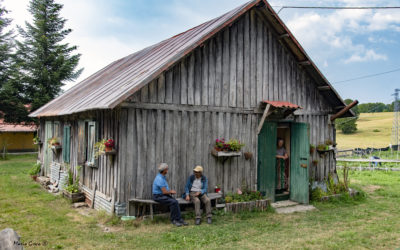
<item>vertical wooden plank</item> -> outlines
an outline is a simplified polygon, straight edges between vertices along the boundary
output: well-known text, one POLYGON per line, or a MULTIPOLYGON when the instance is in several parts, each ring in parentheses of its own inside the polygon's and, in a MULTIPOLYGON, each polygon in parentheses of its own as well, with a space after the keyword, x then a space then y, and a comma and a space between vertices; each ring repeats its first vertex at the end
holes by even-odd
POLYGON ((173 102, 173 70, 169 70, 166 72, 165 83, 166 92, 165 99, 165 103, 167 103, 169 104, 173 102))
POLYGON ((160 103, 164 103, 165 101, 165 76, 163 72, 159 77, 157 81, 158 85, 158 91, 157 89, 158 95, 158 102, 160 103))
POLYGON ((153 80, 148 84, 149 86, 149 102, 154 103, 156 103, 158 98, 157 97, 157 80, 153 80))
POLYGON ((267 28, 263 25, 263 73, 262 92, 262 99, 264 100, 268 100, 268 89, 269 85, 268 78, 269 76, 268 71, 269 67, 268 60, 268 52, 269 54, 268 47, 268 32, 267 28))
POLYGON ((119 197, 118 201, 123 202, 124 202, 125 192, 125 179, 126 161, 125 154, 126 156, 127 143, 126 138, 127 124, 128 110, 126 109, 122 109, 121 111, 120 124, 119 145, 118 147, 119 151, 118 155, 119 157, 119 164, 120 169, 119 178, 118 183, 119 181, 119 197))
POLYGON ((173 153, 172 165, 174 169, 174 179, 170 181, 173 185, 173 187, 177 192, 177 197, 178 197, 182 194, 187 176, 183 173, 182 168, 183 167, 180 163, 179 157, 180 151, 180 140, 181 132, 180 134, 181 126, 181 119, 180 112, 174 110, 173 115, 173 119, 174 123, 173 130, 173 142, 172 140, 173 148, 173 153))
POLYGON ((180 90, 180 79, 181 81, 180 73, 180 69, 179 65, 177 65, 173 67, 173 84, 172 82, 173 90, 173 94, 172 92, 173 98, 173 103, 176 104, 180 104, 181 91, 180 90))
POLYGON ((181 171, 183 176, 187 176, 187 172, 188 164, 187 155, 192 154, 192 152, 189 148, 189 142, 191 139, 189 136, 189 119, 188 112, 184 111, 183 111, 181 115, 181 127, 180 131, 181 131, 179 138, 180 138, 180 147, 179 145, 180 151, 180 162, 179 160, 180 168, 180 173, 181 171))
POLYGON ((256 18, 254 10, 251 10, 250 15, 250 68, 250 99, 251 107, 256 107, 257 103, 257 85, 256 81, 257 71, 256 72, 257 66, 256 67, 257 59, 257 27, 256 18))
MULTIPOLYGON (((209 159, 207 158, 211 157, 210 151, 212 150, 213 145, 211 144, 214 140, 212 136, 211 127, 210 122, 211 124, 211 113, 209 112, 205 112, 204 115, 204 121, 203 119, 204 125, 202 128, 201 135, 203 144, 202 147, 202 165, 204 169, 204 173, 209 180, 210 179, 210 174, 209 159)), ((213 182, 212 184, 210 180, 209 181, 208 189, 209 191, 213 190, 213 182)))
POLYGON ((127 146, 130 150, 127 150, 127 170, 128 168, 127 175, 127 180, 129 184, 130 182, 129 188, 130 186, 130 191, 129 198, 133 198, 136 197, 136 188, 134 188, 136 185, 137 172, 139 167, 137 163, 138 153, 137 131, 135 117, 136 119, 136 110, 132 108, 128 112, 128 121, 127 142, 127 146))
POLYGON ((238 35, 237 42, 237 73, 236 71, 237 76, 237 80, 236 84, 237 88, 237 92, 236 96, 237 102, 236 106, 239 107, 243 107, 244 94, 243 89, 244 85, 243 81, 244 81, 244 50, 244 20, 242 19, 237 24, 238 28, 237 35, 238 35))
POLYGON ((257 28, 256 33, 257 33, 256 38, 257 39, 256 44, 257 48, 256 57, 256 87, 256 105, 262 101, 263 89, 263 55, 264 53, 263 48, 264 50, 263 41, 263 26, 261 21, 256 17, 257 28))
POLYGON ((253 148, 253 157, 251 160, 251 174, 250 172, 251 178, 251 184, 254 190, 255 188, 256 190, 257 178, 258 178, 257 173, 257 168, 258 152, 257 148, 258 142, 256 141, 258 141, 256 132, 257 130, 259 118, 258 119, 257 115, 251 115, 251 122, 252 126, 251 133, 251 140, 252 146, 253 144, 255 148, 253 148))
POLYGON ((194 101, 195 105, 201 105, 201 98, 202 92, 201 94, 202 88, 202 54, 200 49, 196 49, 194 52, 195 56, 195 74, 194 89, 195 95, 194 93, 195 99, 194 101))
POLYGON ((155 110, 149 110, 147 116, 147 145, 146 149, 147 153, 146 160, 147 158, 146 181, 146 182, 142 183, 146 186, 144 188, 145 190, 145 196, 148 200, 152 198, 152 181, 154 178, 156 174, 156 137, 154 136, 156 133, 156 114, 157 114, 155 110))
POLYGON ((201 104, 204 105, 208 105, 208 92, 209 88, 208 85, 209 75, 208 77, 209 69, 209 64, 208 60, 209 48, 208 44, 201 48, 202 65, 201 67, 202 71, 202 75, 201 94, 201 104))
POLYGON ((268 30, 268 100, 273 100, 274 94, 274 77, 273 79, 274 69, 273 62, 274 56, 273 37, 270 30, 268 30))
POLYGON ((273 77, 273 83, 274 87, 272 100, 279 100, 279 81, 278 74, 279 70, 278 63, 278 48, 277 41, 275 36, 273 36, 273 77))
POLYGON ((187 72, 187 62, 186 58, 183 58, 180 64, 180 68, 181 78, 180 83, 181 81, 181 104, 187 104, 188 102, 188 96, 187 98, 188 90, 188 84, 187 79, 188 81, 187 72))
POLYGON ((230 49, 229 55, 230 59, 230 70, 229 77, 230 75, 229 88, 229 106, 232 107, 236 107, 237 103, 236 104, 237 84, 237 75, 236 77, 237 71, 237 32, 238 34, 237 28, 238 24, 231 26, 230 39, 230 45, 229 43, 230 49))
POLYGON ((144 85, 140 91, 141 93, 141 102, 145 103, 149 101, 148 94, 149 96, 148 85, 145 85, 145 87, 144 85))
POLYGON ((214 90, 215 90, 216 80, 215 69, 216 71, 215 55, 216 51, 215 46, 215 38, 212 38, 209 43, 208 60, 209 65, 208 70, 208 78, 209 76, 208 83, 208 104, 211 106, 215 105, 214 90))
POLYGON ((230 64, 230 56, 229 52, 230 36, 230 32, 229 28, 228 28, 223 31, 223 46, 222 75, 222 93, 221 106, 228 106, 229 102, 229 94, 230 88, 229 90, 230 82, 230 68, 229 70, 230 64))
POLYGON ((222 96, 222 53, 223 55, 222 48, 222 41, 223 41, 221 32, 220 33, 216 35, 216 61, 215 72, 216 76, 214 93, 215 101, 215 106, 221 106, 222 104, 221 100, 222 96))
POLYGON ((192 53, 189 55, 188 68, 188 85, 187 102, 188 104, 193 105, 194 103, 194 87, 195 69, 194 71, 195 63, 195 57, 194 53, 192 53))
MULTIPOLYGON (((135 191, 135 197, 140 198, 144 198, 143 193, 143 185, 145 177, 146 163, 145 152, 146 148, 144 148, 144 137, 142 119, 143 110, 137 109, 136 110, 136 123, 137 147, 137 174, 136 183, 134 183, 135 191)), ((121 141, 123 138, 120 137, 121 141)))
POLYGON ((244 59, 243 80, 243 104, 244 108, 249 108, 251 107, 250 102, 251 98, 250 83, 250 74, 251 76, 250 67, 250 44, 250 19, 248 11, 244 16, 244 27, 243 31, 244 37, 243 36, 244 42, 244 59))

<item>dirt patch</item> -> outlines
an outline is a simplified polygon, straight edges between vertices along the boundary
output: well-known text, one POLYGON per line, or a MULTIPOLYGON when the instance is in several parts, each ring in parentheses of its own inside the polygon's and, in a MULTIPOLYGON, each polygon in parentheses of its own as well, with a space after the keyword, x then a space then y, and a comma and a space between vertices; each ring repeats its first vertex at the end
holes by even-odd
POLYGON ((363 188, 365 192, 370 193, 372 193, 381 188, 381 186, 375 185, 369 185, 363 188))
POLYGON ((106 226, 102 224, 97 224, 97 226, 99 226, 102 230, 102 231, 107 233, 118 232, 122 231, 125 229, 122 227, 116 227, 110 226, 106 226))

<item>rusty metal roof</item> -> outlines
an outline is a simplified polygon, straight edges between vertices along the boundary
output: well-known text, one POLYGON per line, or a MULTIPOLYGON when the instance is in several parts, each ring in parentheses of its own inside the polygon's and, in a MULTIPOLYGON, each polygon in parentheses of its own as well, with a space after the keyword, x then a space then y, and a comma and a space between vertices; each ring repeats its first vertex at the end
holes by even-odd
POLYGON ((37 126, 33 124, 29 125, 21 124, 17 124, 5 123, 3 119, 0 119, 0 133, 3 132, 34 132, 37 130, 37 126))
POLYGON ((279 101, 270 101, 266 100, 262 102, 268 104, 276 108, 296 109, 303 109, 300 106, 289 102, 279 101))
MULTIPOLYGON (((311 61, 294 37, 280 19, 269 4, 264 0, 253 0, 225 14, 202 24, 182 33, 116 61, 89 77, 65 92, 39 109, 30 114, 31 117, 56 116, 71 114, 89 110, 100 109, 110 109, 115 107, 142 87, 157 77, 184 56, 192 51, 225 27, 232 23, 243 14, 253 7, 259 4, 264 3, 266 7, 264 10, 267 14, 277 32, 290 34, 285 40, 290 50, 301 59, 306 58, 311 61)), ((332 89, 326 97, 332 100, 332 105, 345 106, 344 102, 336 92, 332 89)), ((331 87, 329 83, 318 70, 312 61, 309 70, 321 79, 323 85, 327 85, 331 87)))

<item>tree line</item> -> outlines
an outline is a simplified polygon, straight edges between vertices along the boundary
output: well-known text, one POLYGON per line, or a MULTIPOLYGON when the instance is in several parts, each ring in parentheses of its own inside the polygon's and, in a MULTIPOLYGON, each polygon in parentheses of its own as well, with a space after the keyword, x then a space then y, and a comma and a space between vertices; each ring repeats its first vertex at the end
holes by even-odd
POLYGON ((12 123, 27 123, 36 122, 35 120, 28 117, 29 113, 36 110, 56 97, 62 92, 62 88, 68 81, 72 81, 78 78, 83 69, 77 69, 81 54, 76 53, 77 47, 64 42, 65 38, 73 30, 65 28, 66 19, 59 16, 63 5, 57 3, 53 0, 30 0, 28 10, 32 17, 32 22, 25 22, 25 27, 17 26, 17 31, 11 28, 12 20, 8 18, 9 12, 0 0, 0 118, 4 118, 4 121, 12 123))

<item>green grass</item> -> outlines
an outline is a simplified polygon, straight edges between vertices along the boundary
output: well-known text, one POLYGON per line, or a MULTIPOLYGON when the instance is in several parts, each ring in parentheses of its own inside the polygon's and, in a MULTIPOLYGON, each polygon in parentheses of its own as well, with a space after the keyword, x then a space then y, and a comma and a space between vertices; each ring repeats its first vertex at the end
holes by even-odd
POLYGON ((47 246, 35 248, 94 249, 172 248, 247 249, 252 248, 265 249, 299 248, 314 249, 358 249, 362 248, 381 249, 394 249, 400 247, 400 214, 397 207, 400 202, 400 173, 373 172, 350 172, 351 185, 365 191, 368 197, 355 200, 346 197, 330 202, 314 204, 319 211, 286 215, 276 214, 271 211, 246 213, 234 215, 217 212, 212 225, 193 226, 193 217, 188 215, 189 227, 175 228, 164 219, 160 218, 153 221, 140 221, 122 222, 117 218, 108 216, 103 212, 97 212, 88 209, 80 211, 89 211, 88 215, 84 215, 71 207, 69 203, 61 197, 50 194, 30 179, 27 173, 35 161, 32 156, 12 157, 7 161, 0 161, 0 229, 10 227, 16 230, 22 237, 22 242, 47 242, 47 246), (104 227, 110 229, 106 233, 104 227))
POLYGON ((361 113, 359 118, 357 122, 357 129, 356 133, 347 135, 338 130, 337 133, 337 139, 336 139, 339 149, 367 148, 368 147, 386 147, 390 144, 391 138, 391 132, 393 117, 393 112, 384 112, 380 113, 361 113))

